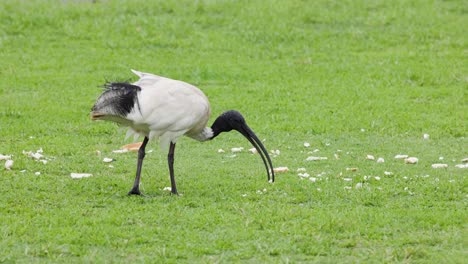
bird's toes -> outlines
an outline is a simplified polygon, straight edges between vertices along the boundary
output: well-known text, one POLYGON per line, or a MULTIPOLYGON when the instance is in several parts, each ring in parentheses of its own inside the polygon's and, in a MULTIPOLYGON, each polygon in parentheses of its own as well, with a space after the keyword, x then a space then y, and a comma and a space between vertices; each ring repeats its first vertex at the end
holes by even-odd
POLYGON ((133 189, 129 191, 128 194, 129 195, 141 195, 141 192, 138 190, 133 189))

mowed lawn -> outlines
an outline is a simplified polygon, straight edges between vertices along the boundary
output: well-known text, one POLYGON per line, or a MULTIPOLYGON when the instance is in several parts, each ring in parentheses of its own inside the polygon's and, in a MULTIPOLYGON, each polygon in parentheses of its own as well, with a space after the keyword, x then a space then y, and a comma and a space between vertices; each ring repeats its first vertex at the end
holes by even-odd
POLYGON ((468 34, 468 3, 464 1, 281 1, 87 1, 83 0, 43 1, 2 0, 0 6, 0 153, 14 162, 9 170, 3 167, 7 160, 0 160, 0 263, 424 263, 464 263, 467 258, 467 185, 468 170, 462 160, 468 158, 468 34), (225 110, 238 109, 271 153, 274 167, 288 167, 288 172, 278 174, 275 184, 269 184, 260 156, 249 152, 250 143, 237 133, 224 133, 211 142, 200 143, 187 138, 179 139, 175 155, 175 174, 181 196, 172 196, 164 188, 170 185, 166 160, 167 150, 160 150, 156 142, 150 143, 143 168, 141 189, 145 196, 127 196, 135 175, 136 153, 113 153, 123 145, 132 142, 116 124, 90 121, 90 110, 106 81, 136 81, 131 68, 189 82, 199 87, 210 98, 212 113, 209 125, 225 110), (395 155, 407 155, 418 159, 417 164, 409 164, 395 155), (70 173, 91 173, 93 177, 73 179, 70 173), (244 147, 243 152, 231 153, 233 147, 244 147), (103 162, 104 157, 115 159, 111 164, 103 162), (437 162, 444 168, 432 168, 437 162))

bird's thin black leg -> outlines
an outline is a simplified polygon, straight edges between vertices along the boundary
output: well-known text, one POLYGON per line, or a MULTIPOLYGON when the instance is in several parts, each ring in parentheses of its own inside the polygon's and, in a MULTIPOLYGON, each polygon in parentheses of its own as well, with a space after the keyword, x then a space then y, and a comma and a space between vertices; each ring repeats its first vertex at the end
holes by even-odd
POLYGON ((136 175, 134 183, 132 188, 128 194, 129 195, 141 195, 141 193, 139 189, 141 174, 143 160, 145 156, 145 149, 146 145, 148 142, 148 137, 145 137, 139 149, 138 154, 138 158, 136 175))
POLYGON ((174 163, 174 159, 175 143, 171 142, 170 145, 168 156, 168 162, 170 175, 171 183, 171 193, 174 194, 178 195, 177 189, 176 188, 176 184, 174 174, 174 169, 173 167, 174 163))

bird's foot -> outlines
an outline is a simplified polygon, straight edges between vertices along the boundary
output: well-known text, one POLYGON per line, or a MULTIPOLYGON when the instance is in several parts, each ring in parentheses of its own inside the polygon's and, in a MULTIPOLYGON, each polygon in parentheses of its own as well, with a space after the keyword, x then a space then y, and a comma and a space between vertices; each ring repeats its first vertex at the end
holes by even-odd
POLYGON ((129 191, 128 194, 129 195, 141 195, 141 193, 139 189, 133 189, 129 191))
POLYGON ((171 195, 174 195, 179 196, 179 195, 176 189, 172 189, 171 191, 171 195))

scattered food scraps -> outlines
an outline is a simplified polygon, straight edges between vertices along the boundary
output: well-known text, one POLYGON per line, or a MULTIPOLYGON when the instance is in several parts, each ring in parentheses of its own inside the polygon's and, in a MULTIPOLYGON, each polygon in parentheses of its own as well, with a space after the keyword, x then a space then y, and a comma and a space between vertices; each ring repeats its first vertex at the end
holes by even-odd
POLYGON ((462 168, 460 169, 468 168, 468 163, 464 163, 466 164, 458 164, 454 166, 457 168, 462 168))
POLYGON ((306 169, 304 168, 299 168, 298 167, 297 172, 306 172, 306 169))
POLYGON ((37 176, 41 175, 41 172, 35 172, 36 177, 37 176))
POLYGON ((310 156, 305 160, 308 161, 316 161, 325 160, 329 159, 326 157, 322 157, 310 156))
POLYGON ((70 174, 71 178, 77 179, 80 178, 85 178, 93 176, 92 174, 88 173, 72 173, 70 174))
POLYGON ((273 171, 276 173, 284 173, 289 171, 288 167, 276 167, 278 168, 274 168, 273 171))
POLYGON ((388 176, 393 175, 393 173, 388 171, 384 171, 384 175, 388 176))
POLYGON ((231 152, 233 153, 237 153, 242 151, 244 148, 242 147, 234 147, 236 148, 231 148, 231 152))
POLYGON ((384 163, 385 162, 384 158, 380 157, 379 157, 376 162, 379 163, 384 163))
POLYGON ((303 147, 310 147, 311 146, 310 143, 306 142, 305 141, 303 145, 305 146, 303 147))
POLYGON ((256 148, 250 148, 249 151, 250 152, 253 154, 257 154, 258 152, 256 148))
POLYGON ((352 181, 352 178, 343 178, 344 181, 352 181))
POLYGON ((368 160, 375 160, 375 157, 372 155, 367 155, 366 158, 368 160))
POLYGON ((138 151, 142 144, 142 142, 137 142, 135 143, 127 144, 121 147, 122 150, 125 150, 134 152, 138 152, 138 151))
POLYGON ((0 154, 0 160, 7 160, 11 159, 11 155, 4 155, 0 154))
POLYGON ((298 173, 298 177, 299 176, 303 178, 306 178, 310 176, 308 173, 298 173))
POLYGON ((430 138, 429 134, 423 134, 423 139, 428 140, 430 138))
POLYGON ((359 169, 354 167, 352 168, 346 168, 347 171, 356 171, 359 169))
POLYGON ((115 159, 105 157, 103 160, 103 162, 108 163, 115 161, 113 160, 115 159))
POLYGON ((409 157, 405 159, 405 163, 410 164, 414 164, 418 163, 418 158, 414 157, 409 157))
POLYGON ((404 159, 408 158, 408 155, 403 154, 399 154, 394 157, 396 159, 404 159))
POLYGON ((313 182, 316 182, 317 180, 317 178, 315 177, 310 177, 309 180, 313 182))
POLYGON ((25 151, 23 150, 22 154, 23 152, 23 154, 36 160, 38 160, 42 158, 44 156, 41 153, 37 152, 35 153, 31 151, 25 151))
POLYGON ((218 149, 218 151, 216 152, 220 153, 224 153, 226 152, 222 149, 218 149))
POLYGON ((164 186, 163 191, 171 191, 171 187, 165 187, 164 186))
POLYGON ((468 158, 465 158, 461 160, 461 162, 466 163, 468 163, 468 158))
POLYGON ((271 153, 274 155, 280 155, 280 150, 271 150, 271 153))
POLYGON ((5 169, 10 170, 11 170, 12 166, 13 168, 14 161, 12 160, 6 160, 5 165, 4 163, 5 169))
POLYGON ((128 149, 120 149, 118 150, 114 150, 111 152, 116 153, 124 153, 129 152, 128 149))
POLYGON ((435 169, 438 168, 448 168, 448 164, 436 163, 437 164, 432 164, 431 167, 435 169))

